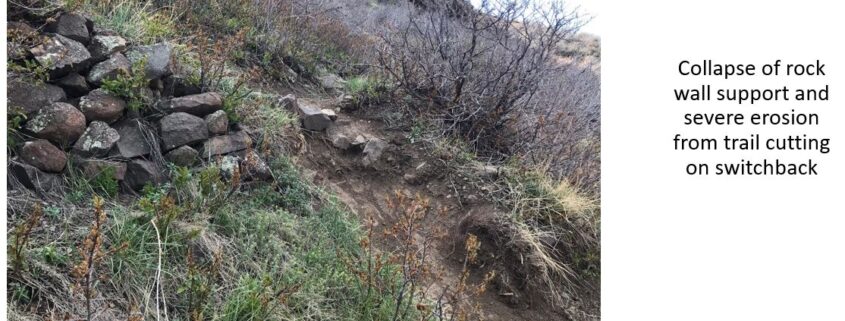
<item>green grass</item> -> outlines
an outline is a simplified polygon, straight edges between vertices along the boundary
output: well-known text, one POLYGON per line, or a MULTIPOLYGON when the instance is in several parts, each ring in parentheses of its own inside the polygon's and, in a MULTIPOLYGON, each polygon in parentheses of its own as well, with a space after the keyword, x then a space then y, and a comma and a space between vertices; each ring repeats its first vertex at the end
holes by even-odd
MULTIPOLYGON (((121 298, 113 313, 125 315, 132 305, 139 306, 155 295, 154 287, 157 271, 161 271, 161 282, 171 319, 188 320, 195 318, 209 320, 392 320, 396 305, 395 292, 401 277, 396 267, 389 266, 371 275, 381 285, 377 288, 361 279, 366 263, 374 263, 376 259, 360 245, 365 235, 357 218, 330 194, 303 180, 295 165, 282 156, 271 162, 277 182, 234 193, 215 210, 207 209, 205 198, 215 198, 230 185, 210 170, 197 169, 187 174, 185 169, 174 168, 174 173, 182 177, 179 184, 148 187, 137 201, 108 203, 106 207, 104 258, 97 273, 103 276, 96 286, 97 292, 108 298, 121 298), (176 201, 187 196, 200 199, 176 201), (177 192, 185 189, 192 191, 181 195, 177 192)), ((71 207, 60 207, 62 203, 47 206, 47 225, 56 227, 38 229, 32 243, 25 252, 27 258, 49 268, 47 275, 67 276, 69 267, 77 263, 76 246, 87 233, 85 220, 73 223, 74 218, 83 217, 92 211, 87 201, 71 207), (50 230, 65 230, 57 240, 50 230)), ((17 313, 26 314, 24 307, 32 302, 58 302, 57 307, 72 306, 63 292, 41 291, 17 280, 42 279, 45 272, 26 268, 20 277, 13 277, 8 290, 17 313)), ((415 309, 404 320, 419 320, 415 309)), ((92 195, 89 188, 82 198, 87 199, 92 195)))
POLYGON ((173 17, 166 11, 155 8, 152 2, 133 0, 75 0, 69 1, 66 7, 75 8, 91 14, 92 19, 97 26, 114 31, 136 44, 149 44, 172 38, 176 35, 177 28, 173 17))

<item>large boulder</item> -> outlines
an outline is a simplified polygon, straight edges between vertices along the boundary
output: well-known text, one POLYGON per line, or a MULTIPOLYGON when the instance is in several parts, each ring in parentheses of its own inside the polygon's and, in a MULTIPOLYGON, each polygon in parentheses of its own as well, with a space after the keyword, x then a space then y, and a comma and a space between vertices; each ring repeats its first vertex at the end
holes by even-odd
POLYGON ((57 34, 55 34, 46 38, 42 44, 29 50, 37 62, 48 70, 51 78, 56 79, 60 78, 72 72, 81 72, 88 68, 91 58, 90 54, 82 43, 57 34))
POLYGON ((388 146, 387 142, 381 139, 377 138, 371 138, 366 144, 363 151, 363 155, 362 162, 364 166, 370 166, 377 162, 385 150, 388 146))
POLYGON ((228 117, 225 111, 219 110, 215 112, 206 116, 205 119, 209 133, 212 135, 223 135, 227 133, 228 129, 228 117))
POLYGON ((128 50, 126 55, 133 65, 141 61, 145 61, 145 68, 146 78, 150 80, 164 77, 172 73, 171 62, 172 46, 167 43, 159 43, 151 45, 133 47, 128 50))
POLYGON ((127 41, 123 38, 119 36, 97 35, 92 38, 92 39, 87 48, 92 57, 92 61, 101 61, 106 59, 113 54, 120 52, 126 49, 127 41))
POLYGON ((321 131, 329 127, 332 123, 332 115, 321 109, 313 105, 307 103, 299 102, 297 105, 297 111, 301 119, 303 128, 314 131, 321 131))
POLYGON ((14 178, 26 188, 34 190, 39 193, 45 194, 57 190, 61 187, 62 181, 60 174, 46 173, 31 165, 24 163, 17 159, 14 159, 9 162, 9 170, 10 178, 14 178))
POLYGON ((120 137, 118 131, 110 127, 107 123, 100 121, 93 121, 82 135, 77 141, 73 147, 73 152, 80 156, 91 157, 98 157, 106 155, 117 142, 120 137))
POLYGON ((88 82, 98 86, 102 85, 103 81, 109 79, 114 79, 121 75, 129 75, 131 71, 131 63, 122 53, 115 53, 106 60, 96 64, 90 70, 87 78, 88 82))
POLYGON ((160 108, 164 111, 170 113, 179 112, 183 112, 202 117, 222 109, 223 105, 223 97, 219 93, 213 92, 199 94, 173 98, 160 104, 160 108))
POLYGON ((19 155, 21 160, 43 171, 48 172, 59 173, 63 171, 67 162, 66 153, 46 140, 40 139, 27 142, 20 148, 19 155))
POLYGON ((171 151, 164 155, 165 159, 169 162, 179 166, 189 167, 196 163, 198 159, 199 152, 193 148, 187 145, 183 145, 171 151))
POLYGON ((56 102, 62 101, 66 99, 65 93, 60 87, 48 84, 17 78, 10 78, 7 87, 8 109, 18 109, 25 114, 29 115, 44 107, 56 102))
POLYGON ((64 13, 46 26, 46 31, 49 32, 56 33, 84 44, 88 43, 90 39, 90 33, 93 28, 93 23, 81 15, 70 13, 64 13))
POLYGON ((34 117, 26 123, 25 128, 35 136, 41 138, 46 139, 60 146, 65 146, 73 142, 79 138, 85 130, 86 126, 86 120, 84 114, 70 104, 60 102, 56 102, 45 107, 36 112, 34 117))
POLYGON ((136 191, 140 191, 146 184, 157 185, 167 181, 167 177, 164 173, 163 169, 155 163, 151 161, 140 159, 136 159, 128 162, 124 181, 128 187, 136 191))
POLYGON ((108 123, 112 123, 118 120, 122 115, 127 106, 125 101, 104 89, 95 89, 87 95, 80 98, 79 103, 79 108, 85 116, 88 121, 102 121, 108 123))
POLYGON ((93 159, 77 157, 73 157, 71 162, 72 166, 78 170, 85 178, 93 178, 100 175, 110 168, 114 169, 114 175, 111 177, 118 181, 124 180, 127 169, 126 163, 100 159, 93 159))
POLYGON ((208 130, 205 122, 203 119, 184 112, 177 112, 163 117, 160 122, 160 133, 162 144, 162 149, 167 151, 183 145, 191 144, 202 141, 208 138, 208 130))
POLYGON ((132 119, 118 124, 116 128, 120 137, 115 148, 116 155, 127 159, 150 154, 151 150, 150 144, 144 134, 146 126, 136 119, 132 119))
POLYGON ((237 131, 239 132, 234 132, 228 135, 216 136, 209 139, 203 144, 201 152, 201 157, 205 158, 209 158, 213 156, 225 154, 247 149, 252 145, 252 141, 248 134, 244 131, 237 131))
POLYGON ((86 94, 91 90, 86 79, 86 78, 77 73, 72 73, 56 81, 55 84, 62 88, 68 96, 73 98, 82 96, 86 94))

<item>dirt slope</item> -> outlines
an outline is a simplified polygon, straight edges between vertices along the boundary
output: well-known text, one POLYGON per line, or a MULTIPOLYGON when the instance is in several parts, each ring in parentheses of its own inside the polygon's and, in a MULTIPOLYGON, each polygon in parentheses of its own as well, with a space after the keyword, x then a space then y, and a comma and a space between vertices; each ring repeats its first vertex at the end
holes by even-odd
MULTIPOLYGON (((353 132, 365 133, 389 142, 389 146, 378 162, 371 166, 362 166, 360 151, 350 150, 344 151, 333 146, 325 133, 305 133, 307 151, 303 151, 299 164, 313 175, 314 182, 332 191, 364 221, 371 217, 376 221, 374 230, 378 232, 396 223, 397 218, 387 201, 398 192, 410 196, 418 195, 430 200, 433 208, 445 208, 445 215, 428 218, 425 225, 444 227, 446 236, 436 242, 437 251, 431 258, 431 266, 442 273, 442 278, 428 285, 433 289, 454 288, 461 275, 465 254, 463 250, 465 233, 460 230, 461 221, 470 216, 496 210, 494 206, 484 201, 472 188, 454 181, 460 179, 446 173, 447 162, 435 156, 421 144, 410 144, 405 132, 386 130, 384 124, 376 120, 363 119, 364 115, 341 114, 335 124, 353 132)), ((549 311, 539 303, 533 306, 519 295, 494 281, 483 295, 475 299, 485 320, 565 320, 565 316, 549 311)), ((469 280, 480 283, 484 273, 492 268, 482 264, 473 268, 469 280)), ((377 242, 381 250, 390 251, 396 246, 388 241, 377 242)), ((441 291, 429 291, 436 294, 441 291)))

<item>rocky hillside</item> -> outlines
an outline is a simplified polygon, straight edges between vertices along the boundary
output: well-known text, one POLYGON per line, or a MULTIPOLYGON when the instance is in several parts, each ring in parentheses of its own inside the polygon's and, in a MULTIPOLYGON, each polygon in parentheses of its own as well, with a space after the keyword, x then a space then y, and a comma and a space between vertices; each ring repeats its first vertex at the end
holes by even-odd
MULTIPOLYGON (((335 7, 318 1, 273 1, 204 3, 185 1, 27 1, 10 3, 7 80, 8 170, 8 320, 134 320, 593 320, 598 318, 599 238, 598 205, 570 182, 554 179, 507 145, 529 133, 513 132, 511 139, 469 140, 462 133, 496 133, 477 126, 494 126, 495 115, 478 119, 467 131, 451 131, 444 117, 496 97, 474 96, 484 73, 467 70, 466 98, 455 97, 452 108, 438 95, 448 88, 412 87, 391 75, 397 59, 419 51, 398 47, 380 53, 392 40, 375 32, 396 28, 382 13, 443 14, 442 19, 487 19, 461 1, 376 2, 365 8, 352 0, 335 7), (356 28, 347 17, 368 8, 356 28), (484 154, 486 150, 509 151, 514 155, 484 154)), ((539 109, 526 109, 515 120, 501 119, 505 131, 537 121, 539 109)), ((550 144, 532 145, 538 155, 555 149, 560 141, 544 136, 564 132, 553 127, 539 136, 550 144)), ((556 70, 533 74, 532 68, 547 68, 543 60, 526 69, 526 82, 556 70)), ((523 96, 522 87, 496 83, 496 90, 523 96)), ((555 87, 537 83, 538 93, 551 92, 555 87)), ((593 133, 578 130, 578 141, 593 133)))

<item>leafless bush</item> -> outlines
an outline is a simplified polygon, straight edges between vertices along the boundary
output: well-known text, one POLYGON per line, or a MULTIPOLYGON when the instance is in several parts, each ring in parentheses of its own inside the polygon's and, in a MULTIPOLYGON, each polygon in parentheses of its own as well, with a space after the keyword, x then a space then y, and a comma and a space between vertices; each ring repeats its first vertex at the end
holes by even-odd
POLYGON ((517 139, 511 145, 515 152, 522 156, 523 161, 527 164, 541 167, 555 179, 565 179, 581 190, 597 196, 599 188, 600 178, 600 78, 597 66, 579 60, 566 63, 550 72, 548 77, 541 82, 535 99, 519 114, 517 139))
POLYGON ((479 9, 462 16, 448 9, 422 10, 410 10, 408 21, 382 36, 387 48, 380 52, 380 64, 399 87, 418 98, 430 101, 448 133, 458 135, 474 145, 481 152, 505 156, 513 153, 509 143, 516 128, 517 116, 536 98, 541 84, 548 76, 554 53, 560 41, 577 31, 579 24, 578 15, 565 10, 560 2, 554 1, 544 8, 525 1, 513 0, 492 2, 484 1, 479 9))

